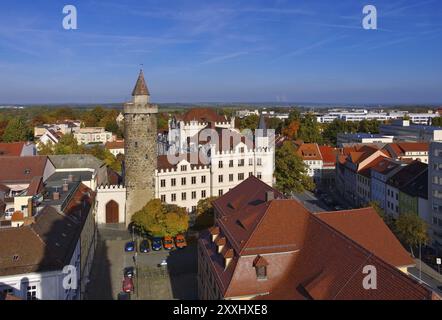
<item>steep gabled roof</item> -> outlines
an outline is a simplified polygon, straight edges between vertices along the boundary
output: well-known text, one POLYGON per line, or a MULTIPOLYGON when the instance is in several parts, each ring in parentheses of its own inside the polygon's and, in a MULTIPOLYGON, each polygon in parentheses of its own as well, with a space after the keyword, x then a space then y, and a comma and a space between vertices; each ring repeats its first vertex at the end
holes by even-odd
POLYGON ((20 156, 22 152, 23 148, 26 143, 27 142, 12 142, 8 143, 0 143, 0 156, 20 156))
POLYGON ((145 81, 144 76, 143 70, 140 70, 140 72, 135 86, 132 93, 132 96, 147 95, 149 96, 150 94, 145 81))
POLYGON ((44 176, 44 171, 48 160, 48 156, 35 156, 13 157, 5 156, 7 157, 0 157, 0 180, 3 184, 8 183, 30 183, 35 176, 44 176))

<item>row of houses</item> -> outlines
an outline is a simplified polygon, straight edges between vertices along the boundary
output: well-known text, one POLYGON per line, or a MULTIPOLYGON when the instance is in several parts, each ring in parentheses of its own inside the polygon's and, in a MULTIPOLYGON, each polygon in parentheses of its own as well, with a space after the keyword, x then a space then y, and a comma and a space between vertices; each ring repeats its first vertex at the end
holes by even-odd
POLYGON ((58 143, 62 136, 68 134, 72 134, 77 140, 79 144, 104 144, 108 142, 115 141, 116 137, 111 132, 107 131, 102 127, 81 127, 81 121, 77 120, 65 120, 50 124, 46 124, 34 127, 34 138, 37 144, 46 144, 50 142, 54 144, 58 143))
POLYGON ((103 199, 101 193, 98 197, 98 186, 118 182, 112 180, 108 169, 103 162, 90 155, 57 155, 53 156, 0 156, 0 296, 12 297, 18 299, 52 299, 57 300, 84 299, 97 241, 97 198, 103 199))

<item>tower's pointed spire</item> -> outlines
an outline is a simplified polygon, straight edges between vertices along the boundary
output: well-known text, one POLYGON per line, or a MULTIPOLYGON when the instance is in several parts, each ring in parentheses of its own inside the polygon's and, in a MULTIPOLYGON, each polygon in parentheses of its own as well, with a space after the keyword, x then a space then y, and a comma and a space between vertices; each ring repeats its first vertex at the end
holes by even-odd
POLYGON ((150 94, 145 81, 144 77, 143 70, 141 69, 135 86, 132 93, 132 96, 136 96, 145 95, 150 96, 150 94))

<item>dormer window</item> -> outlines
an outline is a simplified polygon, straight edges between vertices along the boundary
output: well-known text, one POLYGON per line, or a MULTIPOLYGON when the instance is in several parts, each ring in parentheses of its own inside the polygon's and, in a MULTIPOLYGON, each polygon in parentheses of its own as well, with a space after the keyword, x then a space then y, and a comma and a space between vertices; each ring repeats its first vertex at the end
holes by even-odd
POLYGON ((259 280, 266 280, 267 278, 267 267, 265 266, 258 266, 260 267, 255 267, 256 269, 256 273, 258 281, 259 280))
POLYGON ((29 169, 25 169, 24 172, 26 174, 30 174, 31 170, 29 169))
POLYGON ((263 257, 258 255, 255 260, 253 265, 254 265, 255 270, 256 274, 258 280, 267 280, 267 268, 268 264, 267 260, 263 257))

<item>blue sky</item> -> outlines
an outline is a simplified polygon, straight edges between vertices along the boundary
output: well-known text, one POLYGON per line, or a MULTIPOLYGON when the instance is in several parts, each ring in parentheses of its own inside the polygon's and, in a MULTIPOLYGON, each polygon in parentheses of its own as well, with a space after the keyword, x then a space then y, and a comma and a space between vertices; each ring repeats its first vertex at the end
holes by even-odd
POLYGON ((369 103, 442 103, 442 0, 389 0, 375 1, 343 0, 250 0, 246 1, 194 0, 130 0, 126 1, 72 0, 66 2, 58 0, 2 0, 0 4, 0 103, 120 102, 129 99, 140 65, 143 64, 153 102, 278 102, 369 103), (363 5, 374 4, 378 11, 378 30, 364 30, 361 25, 363 5), (74 4, 78 11, 78 29, 66 31, 62 27, 64 4, 74 4))

